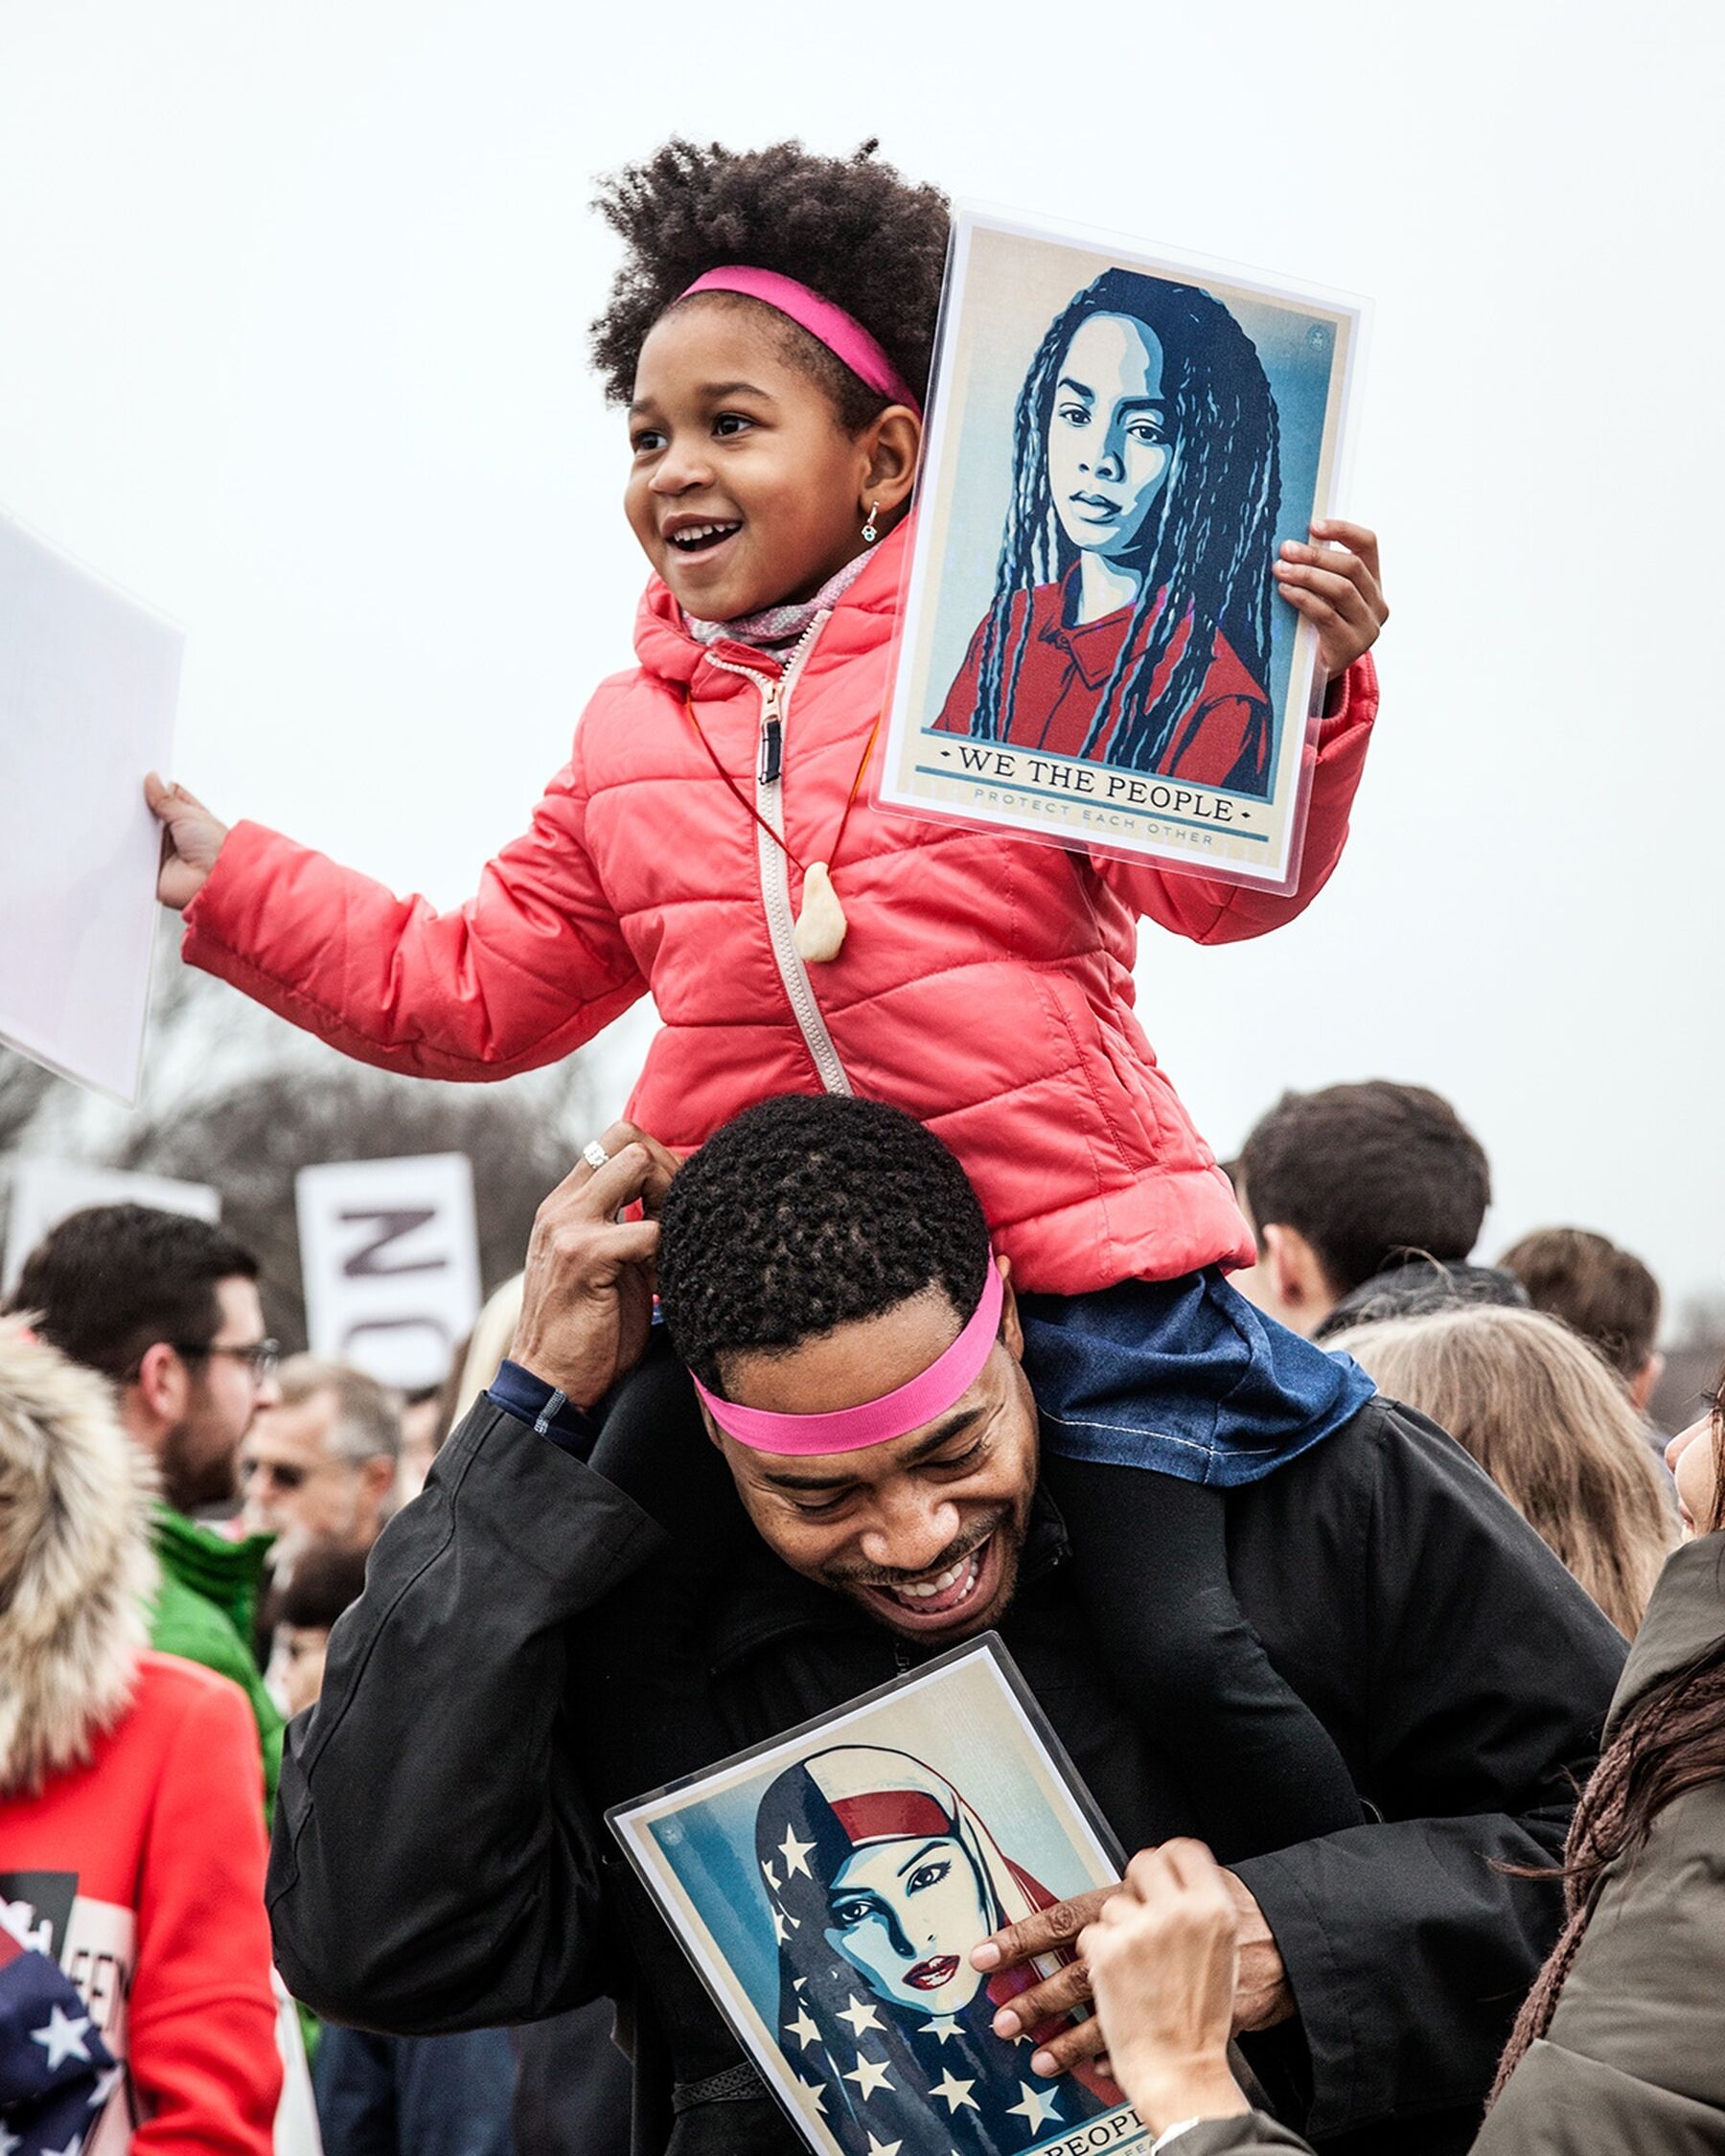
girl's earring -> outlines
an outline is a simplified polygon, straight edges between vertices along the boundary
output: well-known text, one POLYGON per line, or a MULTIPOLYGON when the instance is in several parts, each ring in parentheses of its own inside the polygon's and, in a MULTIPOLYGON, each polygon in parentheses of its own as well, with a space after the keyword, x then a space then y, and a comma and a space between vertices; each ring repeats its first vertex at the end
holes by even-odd
POLYGON ((866 545, 873 545, 878 539, 879 535, 876 520, 880 505, 877 500, 871 507, 862 530, 862 536, 866 545))

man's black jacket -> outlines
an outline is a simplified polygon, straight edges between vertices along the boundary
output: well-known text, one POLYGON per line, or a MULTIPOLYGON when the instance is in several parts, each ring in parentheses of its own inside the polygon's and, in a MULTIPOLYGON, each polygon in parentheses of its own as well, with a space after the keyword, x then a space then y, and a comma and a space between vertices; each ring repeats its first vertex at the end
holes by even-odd
MULTIPOLYGON (((637 2156, 779 2156, 798 2144, 767 2102, 705 2102, 672 2119, 671 2086, 721 2074, 739 2058, 734 2042, 640 1895, 603 1824, 600 1807, 705 1760, 667 1760, 656 1705, 649 1583, 667 1538, 635 1503, 578 1459, 484 1398, 439 1455, 424 1496, 392 1523, 372 1555, 364 1596, 334 1629, 320 1703, 289 1730, 267 1889, 280 1967, 296 1996, 334 2019, 410 2033, 531 2020, 609 1992, 634 2034, 637 2156)), ((1256 2062, 1322 2148, 1438 2155, 1468 2146, 1504 2036, 1558 1925, 1556 1891, 1503 1869, 1551 1864, 1592 1757, 1624 1651, 1621 1638, 1458 1445, 1407 1409, 1374 1400, 1343 1432, 1228 1500, 1230 1568, 1239 1602, 1279 1669, 1328 1727, 1380 1821, 1237 1864, 1274 1931, 1299 2008, 1298 2025, 1259 2041, 1256 2062)), ((793 1575, 746 1531, 717 1578, 702 1637, 704 1702, 726 1751, 759 1742, 893 1677, 906 1650, 848 1602, 793 1575)), ((1019 1593, 999 1629, 1126 1848, 1203 1825, 1203 1799, 1172 1791, 1154 1742, 1112 1686, 1070 1584, 1075 1564, 1133 1561, 1130 1549, 1070 1553, 1054 1508, 1041 1498, 1019 1593)))

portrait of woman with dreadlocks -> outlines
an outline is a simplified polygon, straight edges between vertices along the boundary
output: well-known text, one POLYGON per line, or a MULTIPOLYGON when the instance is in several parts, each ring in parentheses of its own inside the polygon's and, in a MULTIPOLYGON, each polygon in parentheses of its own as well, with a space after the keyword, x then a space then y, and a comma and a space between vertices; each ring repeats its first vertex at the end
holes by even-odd
POLYGON ((1043 336, 1017 401, 1011 495, 992 599, 938 722, 944 730, 1259 795, 1268 791, 1272 721, 1267 694, 1274 539, 1280 491, 1277 411, 1254 346, 1226 307, 1197 287, 1113 268, 1076 293, 1043 336))
POLYGON ((1129 860, 1148 857, 1217 878, 1284 889, 1299 877, 1311 755, 1339 701, 1337 654, 1322 608, 1301 580, 1338 561, 1354 529, 1329 516, 1359 345, 1360 303, 1200 261, 1138 253, 1128 244, 962 209, 955 218, 904 604, 905 635, 877 797, 880 806, 973 823, 1129 860))

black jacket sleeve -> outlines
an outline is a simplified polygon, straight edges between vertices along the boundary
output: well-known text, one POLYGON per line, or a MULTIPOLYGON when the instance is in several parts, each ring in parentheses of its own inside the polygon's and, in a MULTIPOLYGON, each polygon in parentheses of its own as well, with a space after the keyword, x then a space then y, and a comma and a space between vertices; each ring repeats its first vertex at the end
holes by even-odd
POLYGON ((1263 2112, 1254 2111, 1227 2119, 1200 2122, 1169 2145, 1169 2156, 1259 2156, 1266 2151, 1292 2151, 1313 2156, 1310 2143, 1263 2112))
POLYGON ((632 1502, 575 1458, 483 1396, 436 1459, 424 1494, 391 1522, 370 1557, 364 1594, 333 1630, 320 1701, 291 1725, 277 1809, 267 1890, 278 1964, 293 1995, 333 2019, 412 2035, 530 2020, 586 2002, 604 1983, 599 1900, 600 1823, 579 1791, 577 1734, 566 1726, 566 1627, 663 1543, 662 1532, 632 1502))
MULTIPOLYGON (((1556 1936, 1562 1906, 1555 1882, 1517 1878, 1506 1867, 1550 1867, 1559 1856, 1577 1789, 1590 1771, 1626 1646, 1586 1594, 1454 1440, 1408 1410, 1379 1402, 1359 1435, 1330 1440, 1362 1448, 1334 1466, 1337 1519, 1344 1530, 1355 1498, 1366 1533, 1350 1563, 1328 1568, 1323 1593, 1353 1595, 1354 1668, 1345 1673, 1357 1782, 1383 1819, 1236 1865, 1265 1913, 1288 1973, 1311 2066, 1312 2103, 1303 2129, 1316 2142, 1377 2122, 1482 2103, 1515 2011, 1556 1936)), ((1311 1550, 1311 1515, 1302 1533, 1275 1519, 1259 1525, 1311 1550)), ((1284 1502, 1323 1505, 1327 1495, 1314 1482, 1284 1502)))

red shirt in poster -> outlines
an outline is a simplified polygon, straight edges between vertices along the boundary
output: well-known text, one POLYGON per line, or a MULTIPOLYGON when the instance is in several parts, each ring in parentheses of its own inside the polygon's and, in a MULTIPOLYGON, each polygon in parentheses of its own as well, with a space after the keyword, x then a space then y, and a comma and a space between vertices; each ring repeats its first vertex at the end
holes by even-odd
MULTIPOLYGON (((1078 577, 1075 567, 1061 583, 1037 586, 1029 595, 1029 627, 1005 745, 1077 759, 1128 626, 1132 609, 1125 607, 1087 624, 1069 626, 1067 618, 1078 577)), ((1155 775, 1261 795, 1268 791, 1272 716, 1267 695, 1224 636, 1216 633, 1210 667, 1196 699, 1182 715, 1152 770, 1155 775)), ((936 723, 938 730, 965 735, 974 706, 987 622, 978 626, 936 723)), ((1176 633, 1151 679, 1151 700, 1163 690, 1184 649, 1190 622, 1176 633)), ((1091 761, 1108 762, 1117 717, 1089 753, 1091 761)), ((1024 617, 1024 597, 1014 599, 1008 653, 1016 646, 1024 617)))

